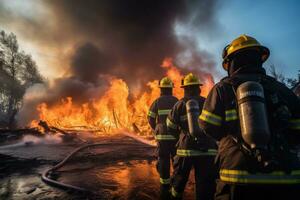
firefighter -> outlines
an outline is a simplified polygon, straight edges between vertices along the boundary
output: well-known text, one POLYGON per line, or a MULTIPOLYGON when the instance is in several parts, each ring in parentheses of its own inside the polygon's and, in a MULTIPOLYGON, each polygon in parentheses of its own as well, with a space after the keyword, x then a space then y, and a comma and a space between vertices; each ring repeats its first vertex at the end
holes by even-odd
POLYGON ((177 98, 172 95, 172 91, 174 86, 172 81, 167 77, 163 77, 159 82, 159 87, 161 92, 161 96, 154 101, 151 106, 148 115, 148 121, 155 134, 155 138, 157 142, 157 157, 158 155, 157 169, 160 176, 161 192, 161 199, 166 199, 169 197, 170 181, 170 163, 175 153, 175 146, 177 138, 172 135, 168 134, 166 126, 166 120, 167 116, 171 109, 178 100, 177 98))
POLYGON ((213 87, 206 100, 200 118, 200 127, 209 135, 219 141, 219 148, 216 160, 219 172, 215 196, 215 200, 286 199, 294 199, 300 197, 300 167, 297 154, 294 150, 300 142, 300 105, 295 94, 284 85, 267 75, 262 65, 269 56, 269 49, 261 45, 255 38, 245 35, 241 35, 224 48, 223 55, 223 68, 228 72, 228 76, 223 79, 213 87))
POLYGON ((184 97, 175 104, 168 116, 167 123, 168 131, 175 135, 179 135, 179 140, 177 144, 177 149, 173 167, 174 169, 171 186, 171 194, 173 199, 181 199, 187 182, 189 178, 190 170, 194 167, 196 187, 196 199, 211 200, 213 197, 215 185, 215 181, 214 158, 216 154, 216 144, 212 139, 208 138, 204 140, 200 140, 189 133, 189 128, 188 126, 186 104, 189 100, 195 100, 199 105, 198 116, 202 109, 205 98, 199 95, 201 91, 200 86, 202 85, 197 77, 191 73, 183 77, 181 86, 184 90, 184 97))

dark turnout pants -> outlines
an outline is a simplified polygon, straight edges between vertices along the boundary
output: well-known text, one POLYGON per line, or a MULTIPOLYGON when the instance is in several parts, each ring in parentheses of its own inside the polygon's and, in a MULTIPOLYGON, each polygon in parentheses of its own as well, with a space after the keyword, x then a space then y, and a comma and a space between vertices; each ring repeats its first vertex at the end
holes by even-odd
POLYGON ((214 195, 215 189, 216 170, 214 163, 214 156, 199 156, 185 157, 175 156, 174 165, 174 171, 171 184, 172 186, 172 196, 177 199, 181 199, 186 185, 189 178, 190 172, 193 166, 195 173, 195 177, 196 187, 195 185, 196 193, 196 199, 207 200, 212 200, 214 195))
POLYGON ((166 185, 166 187, 169 187, 170 183, 170 173, 171 159, 172 161, 175 154, 175 141, 160 141, 158 142, 157 153, 157 169, 160 176, 160 181, 161 185, 166 185))
POLYGON ((216 193, 215 196, 215 200, 268 200, 266 199, 274 200, 280 200, 299 199, 300 197, 300 185, 279 185, 275 184, 271 185, 242 185, 228 184, 218 180, 217 183, 216 193))

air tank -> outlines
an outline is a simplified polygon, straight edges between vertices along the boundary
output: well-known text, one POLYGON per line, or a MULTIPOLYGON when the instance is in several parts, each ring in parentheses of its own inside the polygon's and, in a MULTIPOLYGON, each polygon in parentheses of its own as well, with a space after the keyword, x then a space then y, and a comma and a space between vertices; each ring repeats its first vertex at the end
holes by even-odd
POLYGON ((186 104, 187 117, 189 132, 193 137, 199 137, 201 132, 201 130, 199 126, 199 120, 200 110, 199 105, 197 101, 193 99, 192 99, 186 102, 186 104))
POLYGON ((240 123, 242 137, 245 143, 249 145, 253 149, 266 149, 270 138, 270 132, 265 101, 264 91, 262 86, 260 83, 252 81, 248 81, 241 84, 237 89, 237 96, 238 108, 240 123))

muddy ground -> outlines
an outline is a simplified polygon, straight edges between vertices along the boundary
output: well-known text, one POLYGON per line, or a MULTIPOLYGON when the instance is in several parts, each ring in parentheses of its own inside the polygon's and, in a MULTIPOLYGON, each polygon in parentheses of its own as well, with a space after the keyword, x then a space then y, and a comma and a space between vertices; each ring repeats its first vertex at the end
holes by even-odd
MULTIPOLYGON (((92 141, 104 143, 105 145, 85 150, 77 155, 55 174, 55 178, 60 181, 85 188, 93 191, 97 194, 89 195, 84 195, 70 191, 63 190, 46 184, 41 180, 41 174, 47 169, 60 161, 69 153, 84 143, 78 141, 58 142, 48 142, 44 143, 40 141, 36 143, 20 141, 10 142, 10 144, 1 144, 0 149, 0 199, 9 199, 24 200, 39 199, 43 200, 50 199, 117 199, 123 200, 128 199, 150 200, 158 199, 159 191, 159 177, 155 165, 155 148, 141 143, 129 137, 120 134, 112 136, 102 136, 92 141)), ((193 188, 194 182, 191 177, 186 190, 184 199, 193 199, 193 188)))

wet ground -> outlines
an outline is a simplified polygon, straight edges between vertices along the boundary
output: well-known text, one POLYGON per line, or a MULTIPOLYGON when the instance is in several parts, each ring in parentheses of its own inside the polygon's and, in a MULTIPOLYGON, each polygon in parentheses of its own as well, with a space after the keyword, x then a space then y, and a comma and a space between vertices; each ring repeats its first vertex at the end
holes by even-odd
MULTIPOLYGON (((49 186, 40 180, 42 172, 65 157, 70 152, 80 145, 77 143, 53 143, 47 144, 43 143, 31 145, 26 144, 8 147, 0 147, 0 199, 14 199, 18 200, 37 199, 118 199, 122 200, 131 199, 151 200, 158 199, 159 191, 159 177, 155 165, 155 148, 149 146, 136 141, 128 137, 119 135, 109 137, 105 136, 98 138, 96 142, 106 143, 105 145, 95 148, 88 149, 77 155, 61 169, 56 175, 57 180, 74 185, 86 188, 97 193, 97 195, 89 196, 63 190, 49 186)), ((187 187, 184 199, 193 199, 193 181, 191 180, 187 187)))

